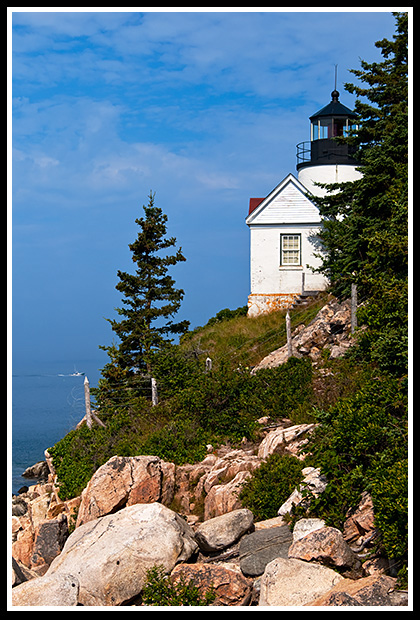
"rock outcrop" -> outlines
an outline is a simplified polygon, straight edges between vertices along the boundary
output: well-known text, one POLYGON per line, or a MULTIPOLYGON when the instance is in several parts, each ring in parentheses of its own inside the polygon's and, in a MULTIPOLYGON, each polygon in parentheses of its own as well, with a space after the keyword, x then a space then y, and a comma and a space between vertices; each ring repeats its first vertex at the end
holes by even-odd
POLYGON ((240 567, 244 575, 252 577, 257 577, 263 574, 268 563, 278 557, 287 558, 289 549, 292 542, 292 534, 287 524, 282 526, 266 529, 262 529, 243 537, 240 542, 239 553, 240 567))
POLYGON ((345 541, 343 535, 338 529, 331 527, 324 527, 310 532, 301 538, 292 543, 288 551, 288 557, 323 564, 327 564, 331 567, 340 570, 358 571, 361 566, 361 562, 345 541))
POLYGON ((40 461, 29 467, 22 473, 22 476, 31 479, 35 479, 39 481, 47 481, 50 471, 48 465, 46 461, 40 461))
POLYGON ((147 504, 155 502, 169 503, 173 500, 175 464, 163 462, 158 456, 143 456, 129 457, 113 456, 97 470, 82 493, 80 506, 77 519, 76 527, 102 516, 112 513, 123 507, 138 504, 147 504))
POLYGON ((309 563, 298 559, 281 558, 279 557, 270 562, 267 566, 261 579, 261 590, 259 602, 259 606, 303 606, 324 595, 343 579, 336 571, 322 565, 309 563))
POLYGON ((283 516, 291 512, 293 506, 299 505, 308 508, 310 503, 310 496, 318 497, 322 493, 323 493, 327 485, 327 481, 324 475, 322 475, 319 468, 308 467, 301 470, 304 477, 302 483, 296 488, 285 502, 280 507, 278 511, 278 516, 283 516))
MULTIPOLYGON (((308 357, 315 362, 319 360, 323 349, 329 349, 330 358, 341 357, 353 343, 350 335, 351 325, 351 308, 349 300, 342 303, 334 300, 327 303, 319 312, 310 324, 306 326, 301 324, 292 332, 292 352, 295 357, 308 357)), ((266 356, 251 372, 255 373, 262 368, 274 368, 286 362, 288 358, 288 346, 285 345, 266 356)))
POLYGON ((239 509, 206 521, 198 526, 195 532, 195 538, 201 550, 206 553, 212 553, 219 552, 235 543, 246 533, 252 529, 254 520, 252 512, 247 509, 239 509))
MULTIPOLYGON (((147 570, 155 565, 162 565, 166 572, 171 572, 177 563, 187 561, 198 548, 193 532, 186 522, 174 512, 158 503, 138 504, 123 508, 119 512, 92 520, 78 527, 68 538, 61 553, 52 563, 44 577, 37 579, 37 592, 48 591, 55 579, 61 583, 70 574, 78 585, 78 604, 86 606, 120 606, 139 594, 145 582, 147 570)), ((23 596, 21 590, 27 593, 28 586, 23 584, 13 589, 14 604, 22 604, 23 596)))
POLYGON ((333 588, 323 595, 312 601, 309 605, 314 607, 319 606, 327 607, 332 606, 400 606, 401 599, 395 591, 395 579, 383 575, 376 575, 356 580, 344 579, 338 582, 333 588))
POLYGON ((67 574, 40 577, 27 581, 12 589, 12 605, 20 607, 22 606, 49 607, 72 607, 78 605, 79 587, 78 581, 73 575, 67 574))
POLYGON ((301 459, 300 452, 305 444, 308 440, 308 434, 316 428, 317 424, 312 423, 310 424, 301 424, 273 430, 262 440, 258 449, 258 458, 265 459, 272 454, 281 450, 287 454, 291 454, 301 459))

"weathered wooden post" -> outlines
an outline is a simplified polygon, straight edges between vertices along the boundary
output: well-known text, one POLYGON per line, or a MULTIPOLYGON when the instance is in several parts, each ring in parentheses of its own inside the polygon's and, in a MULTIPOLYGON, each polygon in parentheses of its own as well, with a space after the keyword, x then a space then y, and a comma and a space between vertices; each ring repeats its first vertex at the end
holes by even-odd
POLYGON ((158 398, 157 383, 155 378, 151 378, 152 399, 152 405, 155 406, 158 404, 158 398))
POLYGON ((90 388, 88 378, 89 377, 85 376, 84 383, 85 402, 86 414, 86 423, 89 429, 93 428, 92 427, 91 403, 90 400, 90 388))
POLYGON ((292 357, 292 349, 291 328, 291 321, 290 317, 289 310, 287 310, 286 317, 286 328, 287 342, 288 358, 292 357))
POLYGON ((104 428, 106 428, 106 426, 99 418, 96 414, 95 410, 91 409, 90 392, 90 387, 88 379, 86 375, 84 381, 85 405, 86 413, 80 421, 75 428, 79 429, 85 421, 89 429, 93 428, 92 427, 93 421, 104 428))
POLYGON ((357 288, 356 284, 352 283, 351 286, 351 334, 353 334, 357 326, 357 288))

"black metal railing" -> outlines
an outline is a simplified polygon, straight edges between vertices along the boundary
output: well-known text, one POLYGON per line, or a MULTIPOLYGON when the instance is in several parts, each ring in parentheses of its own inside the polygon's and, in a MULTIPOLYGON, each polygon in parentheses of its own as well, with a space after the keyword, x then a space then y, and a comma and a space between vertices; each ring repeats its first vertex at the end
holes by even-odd
POLYGON ((358 162, 353 157, 357 149, 353 146, 351 146, 346 143, 340 142, 335 138, 330 138, 311 141, 305 141, 297 144, 297 168, 303 167, 309 164, 313 165, 332 164, 346 164, 357 165, 358 162))
POLYGON ((311 142, 309 141, 305 141, 296 145, 297 151, 296 155, 297 157, 297 164, 303 163, 311 161, 311 142))

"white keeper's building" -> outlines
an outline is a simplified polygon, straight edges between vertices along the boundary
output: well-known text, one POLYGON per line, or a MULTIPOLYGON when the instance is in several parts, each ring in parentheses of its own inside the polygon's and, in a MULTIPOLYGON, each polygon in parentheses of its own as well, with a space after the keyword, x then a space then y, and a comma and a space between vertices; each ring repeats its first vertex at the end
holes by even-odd
POLYGON ((355 126, 355 113, 338 101, 339 93, 335 90, 331 93, 332 101, 310 118, 310 141, 297 144, 297 178, 292 174, 287 175, 265 198, 251 198, 246 223, 250 229, 250 278, 251 292, 248 299, 248 316, 254 316, 290 307, 300 295, 326 289, 327 282, 324 276, 313 272, 312 268, 320 267, 321 261, 318 255, 323 252, 317 236, 321 223, 318 207, 310 200, 310 195, 321 196, 326 192, 315 183, 339 183, 358 179, 361 175, 348 144, 338 144, 333 138, 348 134, 355 126))

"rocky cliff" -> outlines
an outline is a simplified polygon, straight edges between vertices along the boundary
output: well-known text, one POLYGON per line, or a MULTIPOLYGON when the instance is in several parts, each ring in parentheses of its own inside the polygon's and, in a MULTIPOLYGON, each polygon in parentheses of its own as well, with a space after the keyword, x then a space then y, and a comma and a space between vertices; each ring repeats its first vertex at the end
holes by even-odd
POLYGON ((178 467, 153 456, 123 457, 115 456, 97 470, 79 498, 61 503, 54 482, 36 485, 13 499, 13 606, 105 606, 142 605, 141 594, 149 567, 161 565, 174 583, 182 578, 193 583, 203 592, 212 587, 216 597, 213 604, 218 606, 391 605, 407 605, 406 594, 396 591, 396 580, 386 575, 387 561, 368 554, 375 536, 373 508, 369 496, 364 496, 357 511, 348 515, 343 533, 317 519, 301 519, 291 532, 285 520, 292 504, 301 502, 303 486, 316 496, 328 483, 315 468, 303 469, 303 483, 279 509, 278 518, 255 523, 252 513, 241 506, 238 494, 241 485, 268 456, 278 449, 296 455, 314 425, 289 425, 268 431, 259 446, 233 450, 226 447, 211 453, 200 463, 178 467))

